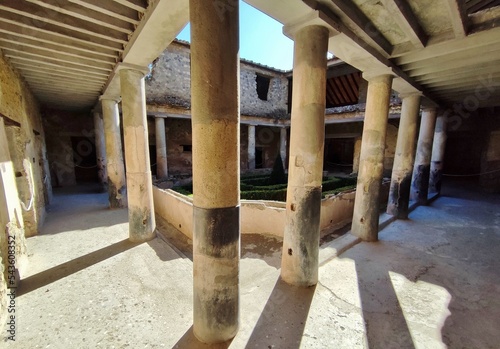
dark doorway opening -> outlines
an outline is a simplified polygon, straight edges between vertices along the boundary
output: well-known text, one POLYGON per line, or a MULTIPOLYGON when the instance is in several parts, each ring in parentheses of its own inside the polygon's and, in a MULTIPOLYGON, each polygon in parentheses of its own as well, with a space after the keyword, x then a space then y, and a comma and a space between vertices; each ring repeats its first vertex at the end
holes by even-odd
POLYGON ((257 90, 258 98, 264 101, 268 101, 268 95, 270 83, 270 79, 271 78, 257 74, 256 75, 257 90))
POLYGON ((73 152, 73 158, 75 169, 75 176, 77 183, 98 182, 98 176, 95 145, 94 140, 87 137, 71 137, 72 148, 73 152))
POLYGON ((325 140, 324 163, 324 170, 332 172, 336 172, 351 173, 353 168, 354 148, 354 138, 329 138, 325 140))
POLYGON ((263 167, 264 163, 263 154, 263 148, 261 147, 256 147, 255 152, 255 157, 256 169, 264 168, 263 167))

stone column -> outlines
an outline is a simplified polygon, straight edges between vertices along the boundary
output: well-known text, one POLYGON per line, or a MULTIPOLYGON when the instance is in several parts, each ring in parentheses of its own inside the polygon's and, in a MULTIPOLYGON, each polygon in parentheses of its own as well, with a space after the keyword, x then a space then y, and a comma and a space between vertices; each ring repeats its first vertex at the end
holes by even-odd
POLYGON ((106 156, 106 147, 104 129, 104 123, 102 114, 99 111, 95 110, 93 112, 94 122, 95 136, 96 158, 98 173, 98 178, 101 188, 103 192, 107 190, 107 181, 106 156))
POLYGON ((366 109, 363 129, 357 185, 353 218, 351 232, 365 241, 378 241, 379 207, 379 193, 383 175, 386 134, 391 90, 393 75, 380 75, 371 78, 364 76, 368 81, 368 87, 366 109))
POLYGON ((408 212, 410 196, 410 190, 415 154, 417 124, 420 107, 421 93, 407 94, 409 95, 400 96, 402 100, 402 106, 401 115, 394 161, 392 173, 391 184, 387 209, 387 213, 392 215, 400 219, 406 219, 408 216, 408 212))
POLYGON ((299 30, 294 36, 294 70, 291 127, 290 152, 286 209, 286 216, 283 245, 281 278, 286 282, 298 286, 311 286, 316 284, 318 280, 318 264, 320 229, 321 190, 322 182, 323 158, 325 125, 326 61, 329 33, 328 29, 322 26, 310 25, 299 30))
POLYGON ((147 119, 144 78, 146 72, 138 69, 130 69, 122 64, 120 74, 125 151, 127 178, 128 202, 129 228, 129 240, 135 242, 141 242, 150 240, 155 237, 155 221, 152 188, 152 178, 150 166, 147 119))
POLYGON ((120 131, 120 119, 118 107, 118 100, 112 97, 106 96, 100 96, 103 113, 104 130, 106 146, 106 166, 108 178, 107 178, 110 208, 120 208, 127 207, 127 193, 124 164, 120 131))
POLYGON ((280 129, 280 155, 284 166, 286 166, 287 148, 287 129, 284 127, 280 129))
POLYGON ((237 334, 239 323, 239 270, 240 248, 240 176, 239 90, 239 6, 236 0, 221 0, 216 7, 211 1, 197 0, 190 0, 191 44, 191 76, 193 151, 193 272, 194 276, 193 333, 201 341, 207 343, 225 342, 237 334), (221 7, 227 8, 221 13, 221 7))
POLYGON ((430 173, 429 191, 435 193, 440 193, 441 189, 443 162, 444 156, 447 137, 447 132, 446 128, 447 124, 446 115, 442 114, 437 117, 436 122, 432 151, 430 173))
POLYGON ((255 156, 256 148, 255 150, 256 145, 255 134, 255 126, 253 125, 248 125, 248 167, 251 171, 252 170, 256 168, 256 160, 255 156))
POLYGON ((157 179, 167 179, 168 177, 167 149, 166 141, 165 124, 165 119, 161 117, 155 117, 156 153, 156 171, 157 179))
POLYGON ((413 173, 411 196, 412 199, 423 205, 427 205, 428 197, 429 181, 431 156, 436 119, 436 108, 427 108, 423 110, 420 127, 416 156, 413 173))

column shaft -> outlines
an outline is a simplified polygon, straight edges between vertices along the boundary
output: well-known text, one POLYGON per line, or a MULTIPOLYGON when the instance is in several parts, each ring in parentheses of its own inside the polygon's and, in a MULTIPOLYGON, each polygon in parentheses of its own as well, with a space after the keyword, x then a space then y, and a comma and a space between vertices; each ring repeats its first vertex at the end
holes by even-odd
POLYGON ((139 242, 151 240, 155 235, 155 221, 152 190, 152 179, 150 167, 148 135, 144 79, 144 73, 134 69, 121 69, 120 73, 124 135, 128 193, 129 233, 129 240, 139 242))
POLYGON ((239 268, 240 246, 240 158, 239 107, 239 6, 236 0, 220 0, 217 7, 210 1, 190 0, 191 44, 191 80, 193 147, 193 202, 194 216, 193 237, 194 309, 193 333, 201 342, 212 343, 224 342, 236 335, 239 324, 239 268), (227 8, 221 16, 220 6, 227 8))
POLYGON ((286 162, 287 152, 287 129, 283 127, 283 128, 280 129, 280 154, 282 161, 285 167, 286 162))
POLYGON ((94 111, 93 114, 94 119, 95 139, 96 154, 96 158, 98 173, 98 179, 100 184, 103 191, 107 191, 107 180, 106 157, 106 147, 104 129, 104 123, 102 114, 98 111, 94 111))
POLYGON ((379 209, 379 196, 381 183, 383 175, 385 144, 391 89, 393 76, 389 75, 382 75, 369 80, 365 117, 364 122, 360 155, 359 169, 352 226, 351 230, 353 234, 361 238, 366 241, 377 241, 378 237, 379 209))
POLYGON ((256 148, 255 150, 256 145, 255 132, 255 126, 253 125, 248 125, 248 167, 251 171, 252 170, 256 168, 256 160, 255 156, 256 148))
POLYGON ((308 286, 315 285, 318 280, 318 267, 321 199, 325 122, 324 118, 325 112, 326 57, 329 33, 325 27, 313 25, 300 29, 295 36, 294 51, 294 68, 289 169, 286 211, 286 220, 284 233, 281 277, 285 282, 299 286, 308 286))
POLYGON ((429 192, 440 193, 441 187, 443 164, 446 143, 447 137, 447 133, 446 127, 447 125, 446 116, 443 114, 437 117, 434 136, 432 151, 430 173, 429 192))
POLYGON ((106 147, 106 158, 107 164, 106 166, 108 178, 108 188, 110 208, 120 208, 127 207, 127 192, 125 178, 125 173, 120 132, 120 120, 118 108, 118 102, 115 100, 102 98, 101 101, 102 106, 106 147))
POLYGON ((410 196, 410 190, 415 154, 418 115, 419 115, 421 95, 416 93, 402 97, 402 106, 401 115, 394 161, 392 173, 391 184, 387 209, 387 213, 392 215, 400 219, 406 219, 408 216, 408 211, 410 196))
POLYGON ((432 151, 433 139, 436 121, 436 108, 429 108, 423 110, 420 127, 416 156, 413 173, 412 184, 411 198, 420 204, 425 205, 427 204, 428 196, 430 169, 431 155, 432 151))
POLYGON ((155 117, 156 153, 156 171, 157 179, 167 179, 168 177, 167 149, 165 127, 165 119, 160 117, 155 117))

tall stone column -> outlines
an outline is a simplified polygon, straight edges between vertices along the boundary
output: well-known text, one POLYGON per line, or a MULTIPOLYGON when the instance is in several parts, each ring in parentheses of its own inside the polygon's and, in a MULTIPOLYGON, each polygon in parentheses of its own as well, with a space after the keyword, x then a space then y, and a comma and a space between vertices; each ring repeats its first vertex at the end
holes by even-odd
POLYGON ((361 146, 359 168, 352 225, 351 232, 365 241, 378 241, 379 207, 379 194, 383 175, 385 144, 391 89, 393 76, 388 74, 372 77, 365 77, 368 81, 368 87, 366 107, 361 146))
POLYGON ((106 149, 104 129, 104 123, 102 114, 99 111, 95 110, 93 112, 94 124, 95 136, 96 158, 98 174, 98 178, 101 188, 103 192, 107 190, 107 180, 106 157, 106 149))
POLYGON ((291 127, 290 152, 286 209, 286 220, 284 233, 281 277, 285 282, 299 286, 311 286, 316 284, 318 280, 318 266, 320 227, 321 193, 323 162, 325 123, 325 111, 326 57, 328 45, 329 32, 326 27, 315 25, 311 25, 300 29, 294 36, 294 70, 291 127))
POLYGON ((408 216, 408 210, 409 206, 411 181, 415 156, 415 152, 417 128, 417 124, 420 107, 421 93, 415 93, 401 96, 402 102, 402 106, 401 115, 394 161, 392 173, 391 184, 387 209, 387 213, 392 215, 400 219, 406 219, 408 216))
POLYGON ((443 113, 437 117, 436 122, 432 151, 430 173, 429 192, 440 193, 441 187, 443 164, 445 150, 447 137, 447 122, 446 117, 443 113))
POLYGON ((284 127, 280 129, 280 154, 282 161, 285 167, 286 162, 287 152, 287 129, 284 127))
POLYGON ((191 80, 193 147, 193 206, 194 213, 193 236, 194 308, 193 333, 201 341, 207 343, 223 342, 235 336, 239 325, 239 270, 240 248, 240 176, 239 90, 239 6, 236 0, 220 0, 217 7, 211 1, 199 0, 190 0, 191 44, 191 80))
POLYGON ((416 156, 413 173, 411 196, 412 199, 423 205, 427 205, 428 197, 429 181, 431 156, 436 119, 436 108, 427 108, 423 110, 420 127, 416 156))
POLYGON ((155 117, 156 153, 156 171, 157 179, 167 179, 168 177, 167 149, 166 139, 165 124, 165 119, 161 117, 155 117))
POLYGON ((120 132, 120 119, 118 107, 118 100, 109 96, 100 96, 103 114, 104 129, 106 146, 106 166, 108 178, 107 180, 110 208, 120 208, 127 207, 127 191, 125 177, 125 173, 121 139, 120 132))
POLYGON ((144 75, 148 72, 122 65, 120 70, 120 74, 125 152, 127 177, 128 199, 129 229, 129 241, 140 242, 151 240, 155 235, 155 221, 152 188, 152 178, 150 166, 147 119, 145 94, 144 75))
POLYGON ((255 126, 253 125, 248 125, 248 167, 251 171, 252 170, 256 168, 256 151, 255 126))

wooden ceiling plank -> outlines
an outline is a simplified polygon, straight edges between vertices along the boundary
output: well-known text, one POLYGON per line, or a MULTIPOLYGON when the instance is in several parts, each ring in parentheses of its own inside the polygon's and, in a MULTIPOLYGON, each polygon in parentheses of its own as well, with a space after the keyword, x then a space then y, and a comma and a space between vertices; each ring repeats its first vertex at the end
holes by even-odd
POLYGON ((147 1, 141 0, 112 0, 115 1, 115 2, 139 12, 143 13, 146 11, 147 7, 147 1))
POLYGON ((333 78, 331 78, 327 80, 327 84, 329 85, 329 89, 332 93, 333 95, 333 99, 336 105, 338 105, 343 104, 337 95, 336 90, 337 89, 333 81, 333 78))
POLYGON ((107 16, 101 12, 86 8, 79 5, 68 2, 63 2, 59 0, 25 0, 40 6, 45 7, 51 10, 86 21, 92 23, 118 31, 129 34, 135 29, 131 23, 120 20, 114 17, 107 16))
MULTIPOLYGON (((0 9, 6 18, 11 18, 15 15, 25 17, 24 22, 28 21, 33 22, 35 21, 40 22, 35 26, 44 27, 49 24, 56 27, 87 35, 93 38, 98 38, 117 43, 126 44, 128 40, 127 34, 100 27, 91 23, 58 13, 23 1, 13 0, 4 0, 0 5, 0 9)), ((56 29, 52 31, 61 31, 56 29)))
POLYGON ((428 46, 424 49, 409 53, 395 59, 395 62, 399 65, 406 64, 422 60, 435 58, 453 53, 460 52, 471 49, 476 49, 500 42, 500 27, 498 28, 494 28, 487 31, 472 34, 461 40, 452 40, 443 42, 433 45, 428 44, 428 46))
POLYGON ((342 0, 331 0, 331 2, 337 10, 344 14, 357 28, 373 40, 382 50, 388 54, 392 54, 393 47, 391 44, 362 11, 354 4, 350 1, 342 0))
POLYGON ((106 49, 96 46, 92 43, 83 43, 72 38, 54 35, 46 32, 32 29, 7 22, 3 22, 0 18, 0 32, 3 36, 7 35, 16 39, 17 40, 24 39, 22 40, 44 45, 49 45, 61 47, 65 49, 70 49, 76 51, 88 53, 95 55, 112 58, 116 59, 118 50, 107 47, 106 49))
POLYGON ((342 84, 338 78, 332 78, 333 82, 337 88, 337 95, 342 102, 342 103, 347 104, 349 103, 349 98, 342 85, 342 84))
POLYGON ((105 82, 107 81, 107 77, 90 74, 83 72, 79 72, 66 70, 61 67, 55 71, 52 67, 44 66, 37 64, 31 64, 27 62, 17 61, 11 61, 15 67, 19 70, 23 72, 29 73, 48 74, 53 74, 57 76, 66 77, 77 79, 82 79, 82 78, 87 80, 92 79, 92 81, 100 82, 104 81, 105 82))
POLYGON ((98 89, 102 87, 103 83, 88 81, 68 78, 47 76, 41 76, 26 74, 22 75, 26 81, 31 81, 39 83, 47 82, 49 84, 53 83, 55 84, 62 83, 66 83, 69 85, 73 85, 85 87, 87 88, 98 89))
POLYGON ((121 20, 126 21, 132 24, 137 25, 139 22, 139 17, 138 12, 132 9, 122 6, 111 1, 93 0, 69 0, 69 2, 88 8, 92 10, 100 12, 106 15, 114 17, 121 20))
POLYGON ((90 63, 84 61, 84 60, 71 57, 70 59, 64 58, 64 56, 55 54, 50 55, 46 54, 33 53, 26 49, 20 50, 5 47, 5 43, 0 43, 0 47, 7 57, 22 57, 35 60, 33 61, 41 60, 45 61, 54 62, 61 65, 83 67, 95 70, 95 71, 108 72, 108 75, 114 68, 109 64, 99 64, 90 62, 90 63))
POLYGON ((500 60, 500 51, 495 51, 486 54, 482 54, 475 57, 465 58, 460 60, 450 61, 444 64, 438 65, 430 65, 412 70, 408 71, 407 72, 409 76, 413 77, 432 74, 436 73, 442 73, 448 71, 450 72, 455 71, 462 69, 482 68, 482 64, 486 64, 491 62, 500 60))
POLYGON ((426 46, 428 40, 428 36, 423 28, 420 24, 416 16, 411 8, 405 0, 387 0, 383 2, 388 12, 392 15, 396 22, 407 36, 410 41, 418 48, 422 48, 426 46))
POLYGON ((123 52, 123 43, 118 42, 97 37, 90 36, 79 31, 74 31, 66 29, 66 28, 48 23, 41 22, 37 20, 31 19, 17 14, 4 11, 0 9, 0 21, 15 24, 29 29, 36 30, 49 34, 65 38, 68 38, 82 43, 107 49, 113 51, 123 52))
POLYGON ((27 62, 31 65, 39 64, 48 67, 50 67, 55 70, 67 70, 85 73, 90 76, 95 76, 108 77, 109 75, 102 72, 91 71, 91 70, 78 67, 78 68, 73 67, 66 64, 56 64, 42 60, 37 60, 32 58, 28 58, 17 56, 11 56, 5 55, 10 59, 14 60, 14 62, 19 61, 27 62))
POLYGON ((339 79, 343 86, 349 98, 349 101, 353 103, 358 101, 357 100, 355 93, 354 93, 349 81, 347 77, 345 75, 340 77, 339 78, 339 79))
POLYGON ((6 46, 13 49, 17 47, 17 48, 24 49, 29 48, 30 52, 37 52, 35 53, 46 52, 60 56, 64 56, 73 57, 77 59, 84 59, 90 61, 96 62, 102 64, 114 66, 116 63, 116 59, 97 56, 93 56, 90 54, 84 54, 79 51, 68 49, 62 49, 57 46, 48 44, 40 45, 30 42, 26 40, 0 34, 0 46, 6 46))
POLYGON ((461 52, 451 53, 445 56, 436 57, 418 61, 403 65, 402 66, 403 70, 413 70, 426 67, 430 65, 446 65, 450 62, 453 62, 477 57, 479 55, 490 54, 494 52, 500 52, 500 42, 489 45, 486 47, 479 51, 476 49, 465 49, 461 52))

